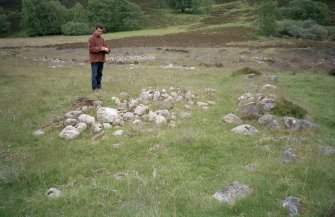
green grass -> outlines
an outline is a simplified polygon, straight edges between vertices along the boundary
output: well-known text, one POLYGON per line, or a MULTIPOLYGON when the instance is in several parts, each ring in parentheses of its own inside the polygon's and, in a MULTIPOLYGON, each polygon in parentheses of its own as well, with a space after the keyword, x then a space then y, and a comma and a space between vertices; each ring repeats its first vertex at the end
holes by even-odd
MULTIPOLYGON (((0 155, 1 165, 6 166, 7 170, 18 171, 9 182, 0 182, 0 216, 188 216, 287 216, 287 210, 281 207, 280 201, 290 195, 297 196, 303 199, 305 206, 304 216, 320 216, 334 204, 335 174, 333 157, 323 157, 318 154, 318 145, 313 138, 319 135, 330 145, 334 143, 334 108, 334 77, 310 73, 291 75, 279 75, 279 86, 286 90, 282 94, 289 100, 296 100, 304 104, 305 108, 320 126, 316 132, 308 133, 271 132, 253 121, 249 122, 261 132, 256 137, 242 137, 231 133, 232 125, 221 123, 221 118, 226 114, 234 111, 237 97, 244 93, 257 91, 263 82, 257 79, 254 85, 238 76, 230 76, 233 70, 226 68, 198 68, 194 71, 184 70, 165 70, 154 64, 142 64, 135 70, 128 70, 126 65, 106 65, 103 78, 104 92, 98 95, 90 92, 90 70, 88 65, 81 66, 66 64, 61 68, 51 69, 49 64, 30 61, 19 56, 3 56, 0 60, 1 103, 0 108, 0 155), (196 108, 192 108, 192 117, 181 121, 176 128, 163 127, 158 129, 150 123, 145 123, 144 129, 139 129, 128 126, 122 128, 127 132, 132 132, 132 136, 114 137, 112 128, 98 141, 91 141, 93 134, 88 130, 74 141, 63 141, 58 135, 63 126, 55 125, 46 129, 46 135, 39 137, 32 136, 32 132, 56 115, 63 114, 70 109, 77 96, 102 99, 106 106, 112 106, 111 97, 125 90, 131 96, 137 96, 142 88, 156 85, 159 88, 180 87, 191 90, 199 94, 199 101, 213 100, 217 103, 207 112, 196 108), (231 208, 210 198, 213 193, 235 180, 251 186, 257 191, 231 208), (294 145, 297 155, 303 159, 303 163, 284 164, 280 163, 280 155, 284 148, 292 145, 277 138, 282 136, 305 137, 306 141, 294 145), (48 199, 44 194, 51 187, 58 187, 63 193, 62 197, 56 200, 48 199), (248 173, 243 166, 253 162, 258 166, 255 173, 248 173), (127 177, 117 182, 112 175, 119 172, 129 173, 127 177), (215 88, 218 92, 213 96, 207 96, 203 90, 207 87, 215 88), (149 154, 148 149, 159 143, 162 148, 149 154), (117 149, 112 148, 113 143, 122 143, 124 147, 117 149), (153 128, 156 133, 147 133, 148 128, 153 128)), ((56 51, 51 49, 29 49, 25 55, 46 54, 51 55, 56 51)), ((182 103, 174 107, 175 112, 184 111, 182 103)), ((6 171, 0 166, 0 173, 6 171)))

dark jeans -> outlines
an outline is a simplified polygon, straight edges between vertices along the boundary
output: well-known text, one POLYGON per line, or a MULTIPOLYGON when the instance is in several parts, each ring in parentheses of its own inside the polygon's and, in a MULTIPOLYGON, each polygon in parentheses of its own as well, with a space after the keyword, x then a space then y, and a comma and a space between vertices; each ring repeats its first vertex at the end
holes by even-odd
POLYGON ((103 70, 104 63, 102 62, 93 62, 95 63, 91 63, 92 75, 92 90, 101 89, 102 72, 103 70))

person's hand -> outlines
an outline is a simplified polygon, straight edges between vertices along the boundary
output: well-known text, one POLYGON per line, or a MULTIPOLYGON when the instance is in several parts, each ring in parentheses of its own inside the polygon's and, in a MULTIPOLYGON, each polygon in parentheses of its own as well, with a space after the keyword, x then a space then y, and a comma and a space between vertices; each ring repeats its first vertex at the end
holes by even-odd
POLYGON ((109 52, 109 48, 105 47, 102 47, 102 50, 106 52, 109 52))

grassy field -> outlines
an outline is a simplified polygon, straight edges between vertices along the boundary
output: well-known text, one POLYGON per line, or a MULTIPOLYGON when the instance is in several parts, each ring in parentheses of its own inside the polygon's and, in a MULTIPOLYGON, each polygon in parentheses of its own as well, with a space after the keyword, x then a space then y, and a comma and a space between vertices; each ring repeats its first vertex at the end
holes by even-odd
MULTIPOLYGON (((318 151, 320 144, 335 147, 335 77, 326 73, 333 68, 334 51, 328 46, 293 48, 300 42, 309 45, 310 41, 279 39, 272 39, 231 43, 226 47, 146 47, 124 47, 112 49, 110 56, 154 56, 155 60, 144 62, 128 62, 123 64, 105 63, 102 92, 96 93, 90 90, 90 65, 86 62, 87 50, 82 48, 74 49, 41 48, 40 46, 87 41, 87 36, 70 37, 57 36, 52 37, 0 39, 0 155, 0 216, 32 216, 36 217, 55 216, 70 217, 93 216, 103 217, 120 216, 166 216, 191 217, 218 216, 243 217, 288 216, 288 211, 280 205, 287 196, 295 196, 302 199, 303 207, 302 216, 314 217, 318 216, 331 217, 335 204, 335 155, 324 156, 318 151), (171 87, 177 87, 197 93, 197 101, 206 102, 210 100, 216 103, 207 112, 195 106, 187 111, 183 103, 176 103, 172 111, 178 113, 188 111, 193 115, 188 119, 179 119, 176 127, 156 127, 153 123, 145 122, 143 129, 127 125, 120 128, 126 132, 122 137, 113 136, 115 128, 109 129, 99 139, 91 139, 96 135, 88 129, 73 141, 65 141, 58 136, 64 123, 54 124, 45 129, 45 135, 38 137, 31 134, 54 118, 71 110, 73 104, 79 96, 102 100, 107 107, 116 107, 110 98, 126 91, 130 97, 138 97, 141 88, 154 87, 167 90, 171 87), (245 79, 240 76, 232 76, 233 72, 244 67, 250 67, 266 75, 278 75, 276 95, 302 107, 319 127, 309 132, 272 131, 252 120, 245 121, 258 129, 259 133, 255 137, 240 136, 230 131, 236 126, 221 122, 223 116, 235 111, 237 98, 246 92, 257 93, 267 81, 262 78, 245 79), (234 181, 248 185, 255 190, 253 194, 231 206, 216 201, 211 195, 234 181), (302 161, 285 164, 280 160, 281 152, 291 146, 302 161), (62 195, 59 199, 50 199, 45 194, 50 187, 61 189, 62 195), (258 57, 272 57, 274 62, 256 63, 258 57), (255 164, 256 172, 248 172, 244 167, 249 164, 255 164), (215 95, 208 95, 204 90, 209 87, 217 89, 215 95), (118 173, 128 174, 118 181, 113 177, 118 173), (180 69, 162 68, 172 63, 180 69), (112 144, 122 144, 121 148, 114 148, 112 144), (281 48, 280 43, 289 45, 281 48), (196 67, 192 71, 187 67, 196 67)), ((174 15, 167 12, 161 16, 177 18, 173 21, 167 21, 162 28, 120 33, 104 34, 106 40, 138 36, 159 36, 196 30, 208 31, 208 36, 219 33, 232 26, 249 26, 252 14, 242 15, 252 9, 238 2, 238 6, 230 22, 214 22, 206 17, 197 18, 192 15, 174 15)), ((216 8, 220 13, 236 3, 227 3, 216 8)), ((161 103, 154 103, 151 108, 158 108, 161 103)), ((152 28, 158 28, 158 24, 153 23, 152 28)), ((158 15, 153 11, 152 17, 158 15)))

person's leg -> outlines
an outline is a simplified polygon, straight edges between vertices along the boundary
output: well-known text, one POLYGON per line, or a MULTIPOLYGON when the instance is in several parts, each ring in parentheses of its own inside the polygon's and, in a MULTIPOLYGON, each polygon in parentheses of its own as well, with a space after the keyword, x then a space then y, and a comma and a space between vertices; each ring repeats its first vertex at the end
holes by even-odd
POLYGON ((100 89, 102 88, 101 83, 102 77, 103 75, 102 71, 103 73, 103 69, 104 63, 102 62, 100 62, 99 65, 97 79, 97 88, 100 89))
POLYGON ((98 73, 99 63, 97 62, 93 63, 91 63, 92 75, 92 89, 94 90, 98 89, 98 73))

